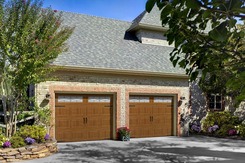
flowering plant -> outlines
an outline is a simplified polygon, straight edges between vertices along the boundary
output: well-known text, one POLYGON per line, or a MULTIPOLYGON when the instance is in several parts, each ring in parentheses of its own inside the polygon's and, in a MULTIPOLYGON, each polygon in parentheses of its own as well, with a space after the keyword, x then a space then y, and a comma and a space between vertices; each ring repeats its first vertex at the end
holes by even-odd
POLYGON ((201 132, 201 127, 198 125, 194 124, 191 126, 191 130, 198 133, 201 132))
POLYGON ((4 142, 2 146, 4 147, 2 148, 7 148, 11 147, 11 142, 9 141, 5 141, 7 142, 4 142))
POLYGON ((210 133, 214 132, 219 129, 219 126, 217 125, 213 125, 215 126, 210 126, 208 129, 209 134, 210 133))
POLYGON ((48 134, 46 134, 44 138, 46 141, 50 139, 50 135, 48 134))
POLYGON ((6 142, 8 140, 4 135, 0 134, 0 145, 3 146, 4 142, 6 142))
POLYGON ((228 132, 228 135, 231 136, 238 134, 236 133, 238 132, 234 129, 230 129, 228 132))
POLYGON ((121 140, 123 137, 128 137, 129 139, 130 135, 130 131, 129 128, 125 127, 122 127, 117 129, 118 136, 121 140))
POLYGON ((35 139, 29 137, 28 136, 25 140, 26 143, 30 145, 30 144, 34 144, 35 143, 35 139))

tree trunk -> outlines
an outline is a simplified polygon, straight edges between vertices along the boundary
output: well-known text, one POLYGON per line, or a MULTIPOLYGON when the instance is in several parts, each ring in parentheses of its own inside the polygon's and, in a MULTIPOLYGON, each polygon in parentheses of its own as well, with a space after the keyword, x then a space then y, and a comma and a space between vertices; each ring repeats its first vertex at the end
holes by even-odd
POLYGON ((8 137, 9 133, 8 135, 8 123, 7 108, 7 100, 6 96, 3 95, 2 98, 3 111, 4 115, 4 122, 6 125, 5 135, 8 137))

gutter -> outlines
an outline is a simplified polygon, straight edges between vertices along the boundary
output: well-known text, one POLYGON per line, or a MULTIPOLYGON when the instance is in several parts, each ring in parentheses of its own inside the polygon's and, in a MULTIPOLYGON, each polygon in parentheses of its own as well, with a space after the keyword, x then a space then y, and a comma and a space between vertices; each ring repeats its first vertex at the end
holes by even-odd
POLYGON ((146 24, 142 24, 140 23, 134 26, 131 26, 127 31, 127 32, 131 32, 136 31, 140 29, 146 29, 156 31, 165 32, 170 28, 166 27, 158 26, 146 24))
POLYGON ((111 69, 107 68, 98 68, 82 67, 66 66, 62 66, 52 65, 55 69, 59 71, 60 70, 66 71, 83 72, 88 72, 108 74, 128 75, 142 76, 146 76, 163 77, 176 78, 181 79, 189 79, 188 75, 184 74, 171 73, 155 72, 144 71, 126 70, 111 69))

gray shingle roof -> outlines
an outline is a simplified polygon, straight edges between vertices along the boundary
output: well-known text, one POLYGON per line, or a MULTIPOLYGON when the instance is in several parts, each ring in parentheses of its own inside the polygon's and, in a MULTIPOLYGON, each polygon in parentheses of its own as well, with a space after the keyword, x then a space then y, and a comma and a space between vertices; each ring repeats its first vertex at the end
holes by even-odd
MULTIPOLYGON (((161 28, 163 27, 161 21, 160 16, 161 12, 156 5, 155 5, 151 11, 150 13, 149 13, 145 11, 144 11, 137 17, 133 20, 132 24, 129 29, 129 31, 133 30, 137 27, 141 25, 146 26, 156 27, 161 28)), ((168 25, 163 26, 167 28, 168 28, 168 25)))
POLYGON ((160 18, 160 12, 158 8, 156 7, 158 6, 154 6, 151 12, 149 13, 145 11, 144 11, 137 17, 133 20, 133 24, 140 24, 138 23, 142 24, 151 25, 162 27, 161 21, 160 18))
POLYGON ((53 64, 61 66, 76 67, 87 68, 110 69, 119 70, 140 71, 162 73, 184 74, 183 70, 179 68, 174 68, 169 60, 169 54, 172 50, 172 47, 167 47, 143 44, 139 42, 133 34, 126 32, 132 24, 128 22, 98 17, 65 12, 63 14, 64 24, 76 27, 72 35, 67 42, 69 49, 67 52, 60 54, 53 64))

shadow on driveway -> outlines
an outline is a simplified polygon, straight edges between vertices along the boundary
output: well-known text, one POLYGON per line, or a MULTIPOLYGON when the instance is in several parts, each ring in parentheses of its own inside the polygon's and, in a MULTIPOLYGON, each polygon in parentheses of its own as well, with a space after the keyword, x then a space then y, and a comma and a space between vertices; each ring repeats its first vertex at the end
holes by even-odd
POLYGON ((221 139, 206 137, 188 137, 184 138, 174 137, 162 137, 160 138, 130 139, 132 140, 129 142, 125 142, 109 140, 101 141, 82 142, 68 143, 59 143, 58 145, 59 149, 58 153, 46 158, 39 159, 34 161, 36 163, 40 162, 44 163, 63 162, 96 162, 100 163, 113 162, 157 162, 174 162, 178 163, 191 162, 205 162, 209 163, 214 162, 220 162, 224 163, 233 162, 239 163, 240 162, 244 162, 245 156, 245 148, 244 141, 238 140, 233 140, 221 139))

